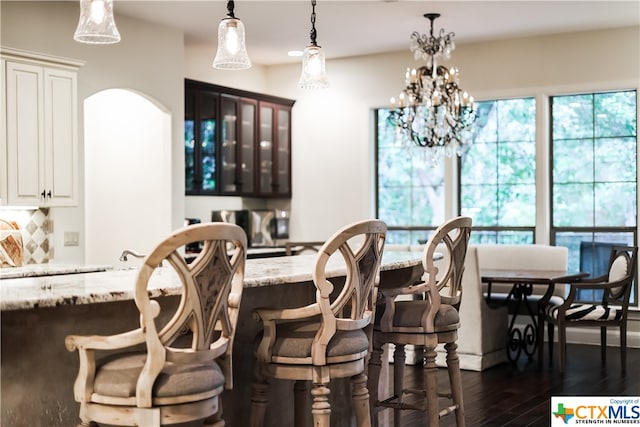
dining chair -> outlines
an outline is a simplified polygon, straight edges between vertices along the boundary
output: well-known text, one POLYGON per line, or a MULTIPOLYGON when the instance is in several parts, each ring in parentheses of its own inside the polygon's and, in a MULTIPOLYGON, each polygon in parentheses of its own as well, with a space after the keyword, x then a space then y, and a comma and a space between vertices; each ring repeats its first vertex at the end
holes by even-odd
MULTIPOLYGON (((330 427, 331 406, 329 397, 331 382, 337 378, 350 378, 352 389, 351 399, 357 427, 370 426, 369 399, 366 383, 365 362, 369 353, 371 333, 379 279, 379 273, 386 232, 386 224, 379 220, 366 220, 351 224, 339 230, 322 245, 316 257, 312 277, 316 290, 315 302, 305 306, 285 309, 269 308, 257 309, 256 313, 262 323, 262 335, 256 351, 256 367, 251 402, 250 426, 256 427, 264 425, 269 393, 268 384, 269 379, 294 380, 294 425, 303 426, 308 415, 307 383, 312 382, 311 393, 312 398, 311 413, 314 427, 330 427), (346 270, 346 275, 335 277, 335 271, 346 270)), ((287 421, 279 419, 278 425, 291 425, 287 421)))
POLYGON ((423 274, 420 282, 397 288, 387 288, 384 283, 380 283, 380 293, 383 297, 384 305, 378 309, 374 326, 373 347, 369 365, 369 385, 373 423, 377 425, 377 408, 394 408, 394 427, 401 427, 401 410, 416 410, 427 412, 429 427, 438 426, 440 417, 455 412, 456 426, 463 427, 465 422, 461 377, 457 352, 457 331, 460 326, 459 308, 462 294, 461 285, 472 222, 470 217, 458 217, 445 222, 433 232, 424 247, 422 258, 423 274), (405 345, 423 346, 426 388, 422 390, 404 389, 405 345), (383 344, 394 344, 393 363, 393 395, 381 401, 378 397, 378 387, 376 382, 380 375, 382 365, 383 344), (439 393, 436 359, 436 346, 442 342, 446 351, 446 362, 449 376, 450 392, 439 393), (439 408, 439 397, 446 397, 452 402, 445 408, 439 408), (434 261, 435 251, 444 252, 442 260, 434 261), (410 300, 398 298, 405 295, 412 295, 420 298, 410 300), (419 395, 422 399, 409 399, 410 395, 419 395))
POLYGON ((232 349, 244 279, 247 238, 243 230, 235 224, 208 223, 188 226, 175 232, 159 244, 145 259, 139 270, 133 289, 135 303, 140 313, 140 324, 137 329, 111 336, 90 336, 68 335, 65 342, 69 351, 79 351, 79 370, 74 386, 74 398, 80 405, 80 427, 96 424, 155 427, 204 420, 204 425, 224 426, 219 398, 225 388, 232 388, 232 349), (157 319, 161 310, 159 302, 149 298, 149 286, 157 274, 168 275, 170 271, 157 271, 161 264, 172 267, 181 285, 180 305, 160 330, 157 319), (193 242, 203 242, 203 249, 189 265, 179 249, 193 242), (96 353, 108 354, 96 359, 96 353))
POLYGON ((601 360, 604 365, 606 358, 607 327, 619 327, 621 366, 622 373, 626 371, 627 323, 627 317, 632 285, 635 277, 637 266, 637 247, 617 246, 611 248, 607 274, 598 277, 582 279, 568 284, 569 288, 568 296, 559 303, 550 302, 544 310, 543 314, 548 326, 549 358, 552 362, 554 335, 554 327, 558 327, 559 359, 559 371, 564 374, 566 363, 566 327, 599 327, 601 335, 601 360), (602 296, 600 300, 588 303, 577 301, 577 295, 584 290, 602 291, 602 296))

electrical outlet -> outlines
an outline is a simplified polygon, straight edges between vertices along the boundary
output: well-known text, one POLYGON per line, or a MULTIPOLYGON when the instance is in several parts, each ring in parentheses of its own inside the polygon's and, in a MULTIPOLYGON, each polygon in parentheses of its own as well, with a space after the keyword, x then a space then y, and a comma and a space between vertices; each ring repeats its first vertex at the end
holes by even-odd
POLYGON ((65 232, 64 235, 64 246, 79 246, 79 232, 65 232))

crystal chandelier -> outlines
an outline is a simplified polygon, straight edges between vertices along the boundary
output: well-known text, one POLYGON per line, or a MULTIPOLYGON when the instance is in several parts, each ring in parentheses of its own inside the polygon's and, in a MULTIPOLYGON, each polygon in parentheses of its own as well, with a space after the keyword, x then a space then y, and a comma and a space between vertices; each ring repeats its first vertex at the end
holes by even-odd
POLYGON ((459 72, 455 67, 447 68, 436 63, 441 56, 447 59, 455 48, 453 32, 445 34, 444 28, 434 37, 434 22, 441 14, 430 13, 423 16, 430 20, 430 35, 413 32, 410 48, 416 60, 426 60, 426 65, 412 69, 408 68, 406 74, 406 87, 400 94, 398 100, 391 98, 391 109, 388 120, 396 130, 398 137, 405 143, 409 141, 420 147, 434 148, 450 157, 453 153, 460 155, 463 144, 469 143, 472 135, 472 125, 476 117, 473 98, 459 87, 459 72))

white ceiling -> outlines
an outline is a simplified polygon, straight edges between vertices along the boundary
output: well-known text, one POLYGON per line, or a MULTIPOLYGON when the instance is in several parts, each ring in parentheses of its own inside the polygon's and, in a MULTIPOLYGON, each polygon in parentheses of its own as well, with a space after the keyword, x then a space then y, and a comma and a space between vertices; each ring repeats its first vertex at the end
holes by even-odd
MULTIPOLYGON (((317 41, 323 48, 328 59, 408 49, 410 36, 413 31, 428 33, 428 20, 423 17, 424 13, 436 12, 442 15, 435 23, 435 31, 443 28, 448 32, 455 32, 457 44, 506 38, 640 25, 640 0, 607 1, 479 1, 428 1, 382 0, 374 1, 318 0, 316 10, 317 41)), ((287 56, 288 50, 303 49, 309 42, 311 1, 292 0, 284 1, 255 0, 250 1, 235 1, 235 15, 245 23, 247 51, 255 64, 273 64, 298 61, 287 56)), ((178 28, 184 31, 186 41, 210 44, 214 55, 217 44, 217 25, 226 14, 226 2, 221 0, 205 1, 191 1, 115 0, 114 12, 178 28)))

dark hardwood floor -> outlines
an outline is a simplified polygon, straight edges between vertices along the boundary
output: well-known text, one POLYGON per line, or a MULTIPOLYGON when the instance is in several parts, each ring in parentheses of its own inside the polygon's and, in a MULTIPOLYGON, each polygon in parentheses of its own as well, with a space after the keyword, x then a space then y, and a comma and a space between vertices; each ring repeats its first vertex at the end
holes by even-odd
MULTIPOLYGON (((553 365, 549 365, 546 349, 543 368, 539 369, 537 361, 527 362, 524 356, 517 365, 505 364, 496 366, 482 372, 462 371, 462 377, 467 427, 523 426, 546 427, 550 426, 550 401, 552 396, 640 396, 640 374, 637 369, 640 364, 640 349, 627 349, 627 374, 623 375, 620 368, 620 356, 618 347, 608 347, 606 365, 602 365, 600 359, 600 347, 594 346, 569 344, 567 350, 567 364, 564 376, 560 375, 557 368, 557 353, 554 352, 553 365)), ((421 388, 423 379, 422 366, 407 366, 405 373, 405 388, 421 388)), ((403 411, 402 420, 402 427, 424 427, 428 425, 423 413, 414 411, 403 411)), ((448 377, 445 369, 439 369, 439 384, 448 388, 448 377)), ((447 427, 456 425, 452 414, 441 419, 441 426, 447 427)), ((391 420, 393 420, 392 410, 389 410, 391 420)))

